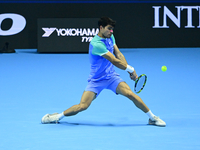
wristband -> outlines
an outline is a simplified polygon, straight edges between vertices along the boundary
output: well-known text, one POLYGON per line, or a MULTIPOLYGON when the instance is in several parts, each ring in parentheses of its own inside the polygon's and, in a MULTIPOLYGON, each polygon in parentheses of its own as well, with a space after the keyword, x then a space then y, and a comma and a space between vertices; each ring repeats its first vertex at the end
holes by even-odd
POLYGON ((130 71, 128 72, 133 73, 134 72, 134 68, 132 66, 128 65, 127 66, 127 67, 125 71, 130 71))

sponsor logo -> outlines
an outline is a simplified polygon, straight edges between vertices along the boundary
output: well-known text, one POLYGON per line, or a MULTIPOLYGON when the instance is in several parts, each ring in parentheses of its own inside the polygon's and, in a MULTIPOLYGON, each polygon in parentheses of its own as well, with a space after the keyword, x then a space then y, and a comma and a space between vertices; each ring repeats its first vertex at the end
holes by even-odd
POLYGON ((42 36, 42 37, 46 37, 47 38, 51 36, 54 32, 54 31, 56 32, 58 37, 61 36, 59 37, 74 36, 78 36, 82 37, 81 42, 90 42, 95 35, 98 34, 99 30, 98 28, 61 28, 59 29, 55 27, 45 28, 43 26, 42 30, 45 32, 42 36))
POLYGON ((25 28, 26 24, 26 19, 22 16, 18 14, 10 13, 6 13, 4 14, 0 14, 0 36, 7 36, 14 35, 19 33, 25 28), (6 19, 11 19, 12 21, 12 27, 11 25, 10 29, 6 30, 2 30, 1 26, 2 22, 6 19))
POLYGON ((180 28, 184 26, 184 28, 200 28, 200 6, 175 6, 175 8, 177 11, 176 15, 174 15, 165 5, 162 9, 162 6, 155 6, 151 7, 154 9, 154 24, 153 28, 170 28, 167 23, 167 18, 168 18, 179 28, 180 28), (188 12, 187 13, 187 19, 186 17, 187 23, 185 25, 181 25, 181 19, 183 19, 181 15, 181 13, 184 11, 188 12), (161 11, 163 10, 163 18, 162 16, 163 21, 163 25, 160 25, 160 21, 161 17, 160 12, 161 11), (199 24, 195 26, 193 23, 193 19, 194 19, 198 20, 199 24), (194 17, 193 13, 198 13, 198 17, 194 17))

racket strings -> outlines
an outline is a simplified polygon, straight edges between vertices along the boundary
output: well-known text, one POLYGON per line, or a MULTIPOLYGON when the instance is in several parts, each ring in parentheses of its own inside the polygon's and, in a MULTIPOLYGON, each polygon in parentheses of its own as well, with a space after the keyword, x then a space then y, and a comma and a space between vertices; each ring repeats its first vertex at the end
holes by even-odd
POLYGON ((141 92, 141 91, 144 87, 146 83, 147 78, 146 75, 142 75, 139 77, 138 78, 135 83, 135 92, 137 93, 141 92))

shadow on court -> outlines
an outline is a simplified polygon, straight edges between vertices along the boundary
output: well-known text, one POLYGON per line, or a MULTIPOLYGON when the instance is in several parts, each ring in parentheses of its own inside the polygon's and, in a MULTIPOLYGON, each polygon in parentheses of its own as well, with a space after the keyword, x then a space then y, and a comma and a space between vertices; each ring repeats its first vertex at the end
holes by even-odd
POLYGON ((128 126, 132 127, 136 126, 134 127, 141 126, 150 126, 147 124, 121 124, 107 123, 101 123, 89 122, 91 123, 87 122, 89 123, 79 122, 59 122, 58 124, 62 125, 71 126, 95 126, 99 127, 97 126, 104 127, 130 127, 128 126))

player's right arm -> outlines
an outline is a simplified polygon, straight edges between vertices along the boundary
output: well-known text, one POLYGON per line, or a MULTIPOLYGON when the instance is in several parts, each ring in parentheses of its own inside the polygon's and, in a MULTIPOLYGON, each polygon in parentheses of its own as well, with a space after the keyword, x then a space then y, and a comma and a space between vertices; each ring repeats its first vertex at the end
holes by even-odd
MULTIPOLYGON (((119 68, 123 70, 126 70, 127 69, 127 65, 128 65, 126 61, 122 61, 114 56, 111 52, 108 51, 108 52, 101 56, 108 60, 114 65, 119 68)), ((131 79, 135 81, 138 77, 135 70, 134 71, 133 73, 132 71, 132 75, 129 71, 130 77, 131 79)))
POLYGON ((103 57, 112 63, 112 64, 120 69, 125 70, 129 72, 130 73, 132 73, 132 75, 130 75, 130 77, 133 81, 134 80, 137 78, 137 75, 135 71, 131 72, 133 71, 128 71, 130 69, 127 68, 132 67, 128 65, 127 62, 119 59, 106 49, 106 47, 101 43, 99 43, 97 44, 94 46, 93 45, 93 49, 92 54, 94 55, 98 55, 103 57))
POLYGON ((108 52, 101 56, 108 60, 114 65, 119 68, 123 70, 126 70, 127 67, 127 63, 122 61, 114 56, 111 52, 108 51, 108 52))
POLYGON ((103 57, 108 60, 114 65, 119 68, 123 70, 126 70, 127 66, 127 62, 125 61, 123 61, 115 57, 112 53, 108 51, 105 45, 106 44, 104 44, 101 42, 97 42, 93 44, 92 47, 92 54, 94 55, 98 55, 103 57))

